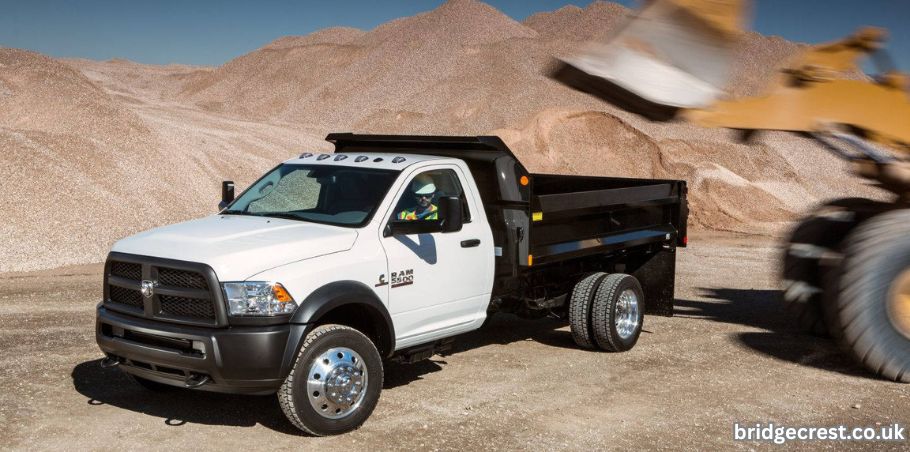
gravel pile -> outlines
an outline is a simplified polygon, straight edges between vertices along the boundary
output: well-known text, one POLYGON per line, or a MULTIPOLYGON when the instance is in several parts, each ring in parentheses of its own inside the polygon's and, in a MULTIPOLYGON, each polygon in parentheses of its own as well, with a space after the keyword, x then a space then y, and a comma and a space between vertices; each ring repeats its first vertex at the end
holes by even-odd
MULTIPOLYGON (((3 207, 3 219, 0 224, 0 272, 30 270, 103 260, 113 241, 154 226, 181 221, 216 211, 222 179, 235 179, 244 186, 267 169, 303 150, 324 145, 303 127, 272 125, 210 115, 169 103, 158 103, 155 98, 127 97, 129 93, 148 93, 135 87, 119 85, 115 68, 91 74, 105 78, 93 81, 70 66, 35 53, 11 49, 0 49, 0 80, 12 94, 0 98, 0 203, 3 207), (116 92, 98 86, 119 86, 116 92)), ((132 81, 144 84, 141 77, 132 81)))
MULTIPOLYGON (((38 269, 102 260, 112 241, 136 231, 213 212, 222 179, 235 179, 242 188, 270 166, 302 151, 331 149, 322 139, 329 131, 474 135, 494 133, 501 135, 534 172, 679 178, 688 180, 695 227, 776 234, 811 204, 828 197, 875 193, 846 174, 844 164, 808 140, 784 134, 765 134, 752 144, 739 144, 729 131, 702 129, 680 123, 652 123, 553 81, 546 76, 556 56, 570 55, 582 42, 608 33, 629 10, 606 1, 534 15, 521 24, 486 4, 471 0, 453 0, 432 11, 392 21, 368 31, 336 27, 308 35, 282 38, 216 68, 181 66, 148 66, 125 61, 56 60, 22 50, 0 48, 0 200, 5 210, 0 229, 0 272, 38 269)), ((750 33, 737 54, 734 93, 758 93, 778 65, 798 51, 798 44, 750 33)))

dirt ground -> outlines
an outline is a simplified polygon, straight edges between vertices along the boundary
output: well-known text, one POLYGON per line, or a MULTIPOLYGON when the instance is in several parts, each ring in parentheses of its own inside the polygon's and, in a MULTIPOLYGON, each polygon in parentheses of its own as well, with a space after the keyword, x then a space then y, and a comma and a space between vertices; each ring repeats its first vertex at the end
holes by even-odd
MULTIPOLYGON (((733 423, 771 422, 791 426, 868 425, 898 423, 910 426, 910 386, 872 379, 828 340, 797 333, 783 318, 773 271, 778 252, 774 240, 744 236, 700 235, 679 256, 675 318, 648 317, 639 343, 631 352, 616 354, 581 351, 574 346, 566 323, 555 319, 531 321, 504 315, 495 317, 489 328, 460 337, 453 353, 414 365, 387 365, 385 387, 377 409, 361 430, 336 438, 303 437, 284 419, 275 397, 232 396, 180 390, 161 395, 142 390, 116 370, 102 370, 98 364, 101 355, 94 342, 94 307, 101 294, 100 264, 0 276, 0 449, 108 450, 141 449, 306 449, 350 447, 369 450, 580 449, 649 448, 750 449, 768 447, 771 443, 733 442, 733 423)), ((799 449, 869 449, 870 443, 789 443, 799 449)), ((875 448, 908 450, 906 443, 874 443, 875 448)))

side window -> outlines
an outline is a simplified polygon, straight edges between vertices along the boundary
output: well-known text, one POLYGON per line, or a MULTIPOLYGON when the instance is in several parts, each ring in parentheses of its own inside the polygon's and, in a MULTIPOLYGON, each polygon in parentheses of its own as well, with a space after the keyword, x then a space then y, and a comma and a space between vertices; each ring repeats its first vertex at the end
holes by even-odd
POLYGON ((469 222, 470 218, 465 195, 456 173, 450 169, 424 171, 411 179, 404 194, 397 203, 392 220, 398 222, 404 222, 426 220, 438 220, 438 207, 440 198, 454 196, 462 200, 465 222, 469 222))

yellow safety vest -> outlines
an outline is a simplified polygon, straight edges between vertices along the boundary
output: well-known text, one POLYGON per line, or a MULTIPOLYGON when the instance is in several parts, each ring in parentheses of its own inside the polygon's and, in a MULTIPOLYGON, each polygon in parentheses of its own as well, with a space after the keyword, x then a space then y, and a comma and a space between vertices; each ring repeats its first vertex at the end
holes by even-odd
POLYGON ((398 215, 399 220, 438 220, 438 210, 436 206, 431 204, 422 214, 417 214, 416 208, 401 211, 398 215))

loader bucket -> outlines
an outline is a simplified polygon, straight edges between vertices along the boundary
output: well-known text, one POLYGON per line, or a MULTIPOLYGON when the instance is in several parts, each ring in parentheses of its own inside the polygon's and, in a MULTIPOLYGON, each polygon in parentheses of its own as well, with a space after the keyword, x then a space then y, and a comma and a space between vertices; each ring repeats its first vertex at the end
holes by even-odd
POLYGON ((578 55, 562 60, 552 77, 572 87, 592 93, 624 109, 658 120, 671 119, 680 108, 697 108, 707 106, 723 94, 729 78, 734 46, 742 32, 742 26, 745 16, 745 2, 741 0, 656 0, 648 3, 614 33, 603 41, 589 43, 578 55))

